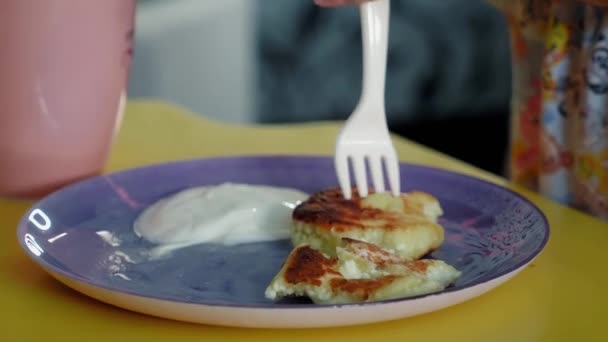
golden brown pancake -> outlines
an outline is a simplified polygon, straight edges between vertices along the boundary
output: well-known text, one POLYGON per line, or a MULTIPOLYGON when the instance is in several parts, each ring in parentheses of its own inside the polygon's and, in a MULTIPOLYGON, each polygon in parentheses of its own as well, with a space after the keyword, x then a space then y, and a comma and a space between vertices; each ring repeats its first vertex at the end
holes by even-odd
POLYGON ((443 228, 437 223, 437 218, 443 213, 437 199, 428 193, 420 192, 404 193, 397 197, 387 193, 371 193, 367 198, 361 198, 355 188, 351 200, 345 199, 339 189, 329 189, 314 194, 295 208, 292 216, 294 223, 291 234, 294 245, 307 244, 333 257, 342 238, 350 238, 371 243, 409 259, 418 259, 440 246, 444 238, 443 228))
POLYGON ((342 246, 343 252, 337 257, 330 257, 308 245, 297 246, 290 254, 279 272, 274 278, 266 290, 265 296, 272 300, 294 296, 304 296, 319 304, 337 304, 366 302, 408 297, 440 291, 453 282, 461 274, 452 267, 439 260, 425 260, 407 261, 374 245, 361 242, 348 241, 342 246), (365 274, 365 270, 358 269, 359 264, 369 271, 372 267, 376 272, 365 274), (347 269, 348 275, 341 273, 341 269, 347 269), (366 258, 370 253, 378 257, 366 258), (396 273, 389 273, 393 269, 396 273), (347 275, 358 277, 353 278, 347 275))
POLYGON ((375 278, 388 275, 402 275, 415 274, 443 284, 448 284, 452 282, 460 276, 460 272, 451 266, 440 260, 428 259, 408 260, 386 250, 382 249, 375 245, 361 241, 345 238, 342 241, 342 245, 337 248, 338 270, 345 278, 375 278))

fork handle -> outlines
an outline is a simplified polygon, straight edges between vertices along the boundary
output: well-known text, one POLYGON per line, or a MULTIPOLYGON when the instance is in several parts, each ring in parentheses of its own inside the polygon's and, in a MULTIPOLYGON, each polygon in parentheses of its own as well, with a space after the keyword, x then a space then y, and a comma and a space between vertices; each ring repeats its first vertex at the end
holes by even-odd
POLYGON ((385 97, 385 84, 389 29, 390 5, 390 0, 375 0, 366 2, 360 5, 361 26, 362 34, 363 56, 363 69, 362 92, 360 105, 370 108, 374 111, 381 110, 384 115, 385 97))

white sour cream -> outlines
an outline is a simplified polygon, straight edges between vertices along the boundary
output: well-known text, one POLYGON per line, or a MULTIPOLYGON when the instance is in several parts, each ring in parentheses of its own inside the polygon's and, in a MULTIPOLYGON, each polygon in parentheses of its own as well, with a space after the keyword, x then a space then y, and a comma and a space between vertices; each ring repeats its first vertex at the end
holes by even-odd
POLYGON ((309 196, 305 193, 295 189, 266 186, 226 183, 221 185, 190 188, 158 201, 146 209, 137 219, 134 224, 135 234, 149 241, 158 244, 161 249, 165 251, 202 243, 212 243, 228 245, 283 239, 290 237, 291 215, 294 208, 309 196))

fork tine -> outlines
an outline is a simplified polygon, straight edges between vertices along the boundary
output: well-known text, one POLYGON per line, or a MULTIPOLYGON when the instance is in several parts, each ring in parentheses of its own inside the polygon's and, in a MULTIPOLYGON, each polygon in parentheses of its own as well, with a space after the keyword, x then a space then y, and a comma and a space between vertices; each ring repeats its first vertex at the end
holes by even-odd
POLYGON ((334 162, 339 184, 345 198, 350 199, 352 195, 351 191, 349 169, 348 157, 343 153, 337 152, 335 157, 334 162))
POLYGON ((384 157, 387 170, 388 182, 390 186, 392 194, 396 196, 400 195, 400 187, 399 166, 398 159, 396 153, 384 157))
POLYGON ((368 187, 366 175, 365 161, 365 157, 361 155, 356 155, 352 157, 353 168, 355 180, 359 195, 362 197, 366 197, 368 194, 368 187))
POLYGON ((370 166, 370 171, 372 178, 375 191, 379 193, 385 192, 385 187, 383 171, 382 157, 373 155, 368 158, 370 166))

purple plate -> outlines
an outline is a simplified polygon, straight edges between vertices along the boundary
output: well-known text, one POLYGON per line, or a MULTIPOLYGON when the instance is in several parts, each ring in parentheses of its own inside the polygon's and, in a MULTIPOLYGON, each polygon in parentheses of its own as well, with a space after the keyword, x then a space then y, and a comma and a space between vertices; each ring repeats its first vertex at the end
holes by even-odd
POLYGON ((412 298, 359 305, 321 306, 308 303, 274 303, 264 298, 264 290, 281 265, 292 246, 289 241, 255 243, 229 247, 202 244, 176 251, 169 257, 153 261, 144 257, 153 245, 142 240, 133 233, 132 226, 134 220, 143 209, 163 197, 189 187, 232 182, 292 187, 309 193, 337 185, 332 159, 328 157, 278 156, 255 156, 251 157, 231 157, 175 162, 134 169, 89 179, 67 187, 39 201, 25 214, 18 227, 18 239, 27 254, 51 274, 70 286, 88 295, 125 308, 158 316, 196 322, 245 326, 321 326, 350 324, 397 318, 434 310, 463 301, 486 291, 509 278, 536 257, 544 247, 549 237, 548 223, 540 210, 527 200, 512 191, 475 178, 438 169, 401 163, 401 178, 403 191, 419 190, 431 193, 440 200, 445 213, 441 220, 446 230, 445 243, 429 257, 443 259, 464 273, 456 284, 441 293, 412 298), (408 303, 411 309, 376 318, 350 317, 349 321, 334 320, 334 325, 321 317, 290 325, 273 313, 263 319, 264 310, 311 310, 359 308, 408 303), (246 309, 256 309, 261 318, 252 320, 246 309), (436 303, 441 295, 451 295, 444 303, 436 303), (160 308, 159 303, 169 306, 175 305, 174 312, 166 307, 160 308), (428 303, 417 309, 412 303, 428 303), (197 312, 188 312, 187 307, 197 312))

